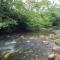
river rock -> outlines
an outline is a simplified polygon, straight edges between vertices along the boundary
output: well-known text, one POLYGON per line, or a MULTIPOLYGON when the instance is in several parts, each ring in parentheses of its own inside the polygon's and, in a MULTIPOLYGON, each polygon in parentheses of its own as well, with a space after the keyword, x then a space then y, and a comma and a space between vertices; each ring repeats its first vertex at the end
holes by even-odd
POLYGON ((55 58, 55 53, 52 53, 48 55, 48 59, 50 60, 54 60, 55 58))
POLYGON ((49 43, 49 41, 43 41, 44 44, 48 45, 49 43))
POLYGON ((15 52, 9 52, 7 53, 3 56, 5 59, 6 59, 10 57, 10 55, 13 55, 11 54, 15 52))
POLYGON ((56 54, 56 56, 55 60, 60 60, 60 54, 56 54))
POLYGON ((60 39, 56 39, 55 42, 57 45, 60 45, 60 39))
POLYGON ((20 36, 20 38, 25 39, 27 39, 23 36, 20 36))
POLYGON ((57 47, 53 47, 53 51, 60 54, 60 47, 59 46, 57 47))

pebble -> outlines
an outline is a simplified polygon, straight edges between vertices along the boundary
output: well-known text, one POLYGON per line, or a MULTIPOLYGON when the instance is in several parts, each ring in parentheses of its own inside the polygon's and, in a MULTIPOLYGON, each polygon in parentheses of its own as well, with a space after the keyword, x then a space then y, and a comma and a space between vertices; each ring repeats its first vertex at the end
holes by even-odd
POLYGON ((55 55, 56 57, 55 53, 52 53, 48 55, 48 59, 50 60, 55 59, 55 55))
POLYGON ((55 47, 54 46, 53 51, 60 54, 60 47, 55 47))
POLYGON ((25 39, 25 37, 24 36, 20 36, 20 38, 25 39))
POLYGON ((25 42, 30 43, 29 39, 28 41, 25 42))
POLYGON ((44 44, 48 45, 49 43, 49 41, 43 41, 44 44))

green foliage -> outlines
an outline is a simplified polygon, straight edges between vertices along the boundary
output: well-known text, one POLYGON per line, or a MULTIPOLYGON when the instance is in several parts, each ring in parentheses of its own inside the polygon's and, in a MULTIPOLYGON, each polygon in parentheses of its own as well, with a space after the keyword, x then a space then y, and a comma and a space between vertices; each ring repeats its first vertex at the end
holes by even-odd
POLYGON ((31 12, 29 16, 29 12, 27 16, 28 16, 28 22, 27 23, 28 29, 33 31, 36 30, 40 30, 42 28, 46 28, 52 26, 52 21, 53 17, 52 19, 50 15, 49 16, 45 14, 46 15, 41 15, 32 13, 31 12))
POLYGON ((17 27, 22 30, 26 30, 24 29, 32 31, 40 30, 42 28, 47 28, 52 26, 58 24, 59 20, 60 20, 59 16, 60 17, 59 11, 60 13, 60 9, 59 9, 54 6, 53 6, 49 8, 50 5, 48 4, 48 0, 44 0, 40 2, 36 3, 38 2, 31 1, 33 2, 31 3, 33 6, 32 10, 30 10, 27 8, 26 7, 25 5, 24 7, 24 3, 23 5, 22 0, 13 0, 15 1, 11 0, 0 0, 0 29, 4 28, 5 30, 5 28, 9 29, 7 28, 11 29, 15 27, 17 27), (46 12, 42 11, 44 10, 44 7, 42 10, 41 12, 40 10, 40 15, 38 12, 40 8, 44 6, 45 5, 48 9, 48 11, 46 12), (34 12, 33 9, 35 9, 36 7, 37 12, 34 12), (54 22, 58 21, 57 23, 54 22))
MULTIPOLYGON (((30 11, 23 7, 19 6, 19 4, 17 4, 16 8, 23 15, 26 16, 27 19, 23 19, 24 24, 23 25, 22 27, 24 27, 25 26, 26 29, 31 31, 40 30, 41 28, 46 28, 46 27, 49 27, 52 26, 52 23, 53 23, 53 17, 51 16, 51 14, 48 13, 41 14, 41 15, 32 11, 30 11)), ((19 2, 18 2, 19 3, 19 2)), ((21 4, 20 5, 21 5, 21 4)), ((23 5, 22 5, 23 6, 23 5)), ((21 23, 20 24, 21 24, 21 23)), ((20 26, 21 26, 21 25, 20 26)))
POLYGON ((18 21, 20 21, 21 20, 23 16, 18 12, 14 9, 13 8, 13 1, 11 0, 5 0, 7 1, 3 0, 0 0, 0 29, 5 28, 3 29, 8 28, 6 29, 10 28, 11 29, 18 25, 18 21))
MULTIPOLYGON (((11 14, 13 10, 13 8, 12 10, 10 5, 12 4, 8 4, 8 1, 10 0, 6 1, 8 0, 4 1, 6 0, 0 0, 0 28, 4 27, 8 27, 9 24, 12 24, 13 21, 13 19, 9 16, 13 14, 11 14)), ((15 23, 16 22, 13 23, 14 25, 15 23)))

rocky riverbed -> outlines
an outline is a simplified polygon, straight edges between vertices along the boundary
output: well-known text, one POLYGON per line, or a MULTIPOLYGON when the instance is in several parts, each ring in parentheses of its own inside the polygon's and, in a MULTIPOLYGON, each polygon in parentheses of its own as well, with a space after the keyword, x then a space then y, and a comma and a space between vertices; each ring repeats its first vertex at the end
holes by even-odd
POLYGON ((55 30, 51 32, 47 32, 33 33, 26 33, 12 34, 5 35, 3 36, 4 35, 0 36, 0 41, 1 39, 0 44, 0 60, 30 60, 28 59, 33 60, 41 60, 39 59, 44 60, 60 60, 60 56, 59 58, 60 54, 60 33, 57 33, 57 30, 55 33, 55 30))

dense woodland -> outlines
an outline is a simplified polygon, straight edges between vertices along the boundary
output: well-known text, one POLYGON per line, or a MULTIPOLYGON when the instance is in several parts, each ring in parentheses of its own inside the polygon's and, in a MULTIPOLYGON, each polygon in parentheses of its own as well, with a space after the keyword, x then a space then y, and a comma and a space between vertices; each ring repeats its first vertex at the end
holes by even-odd
POLYGON ((8 32, 17 30, 21 31, 19 30, 24 31, 22 30, 28 31, 26 30, 31 31, 39 31, 43 28, 47 28, 57 26, 59 27, 60 25, 60 6, 59 8, 60 5, 54 3, 54 2, 53 0, 53 4, 48 0, 41 0, 39 3, 38 0, 37 1, 33 0, 26 0, 26 2, 23 2, 23 0, 0 0, 0 31, 8 31, 8 32))

